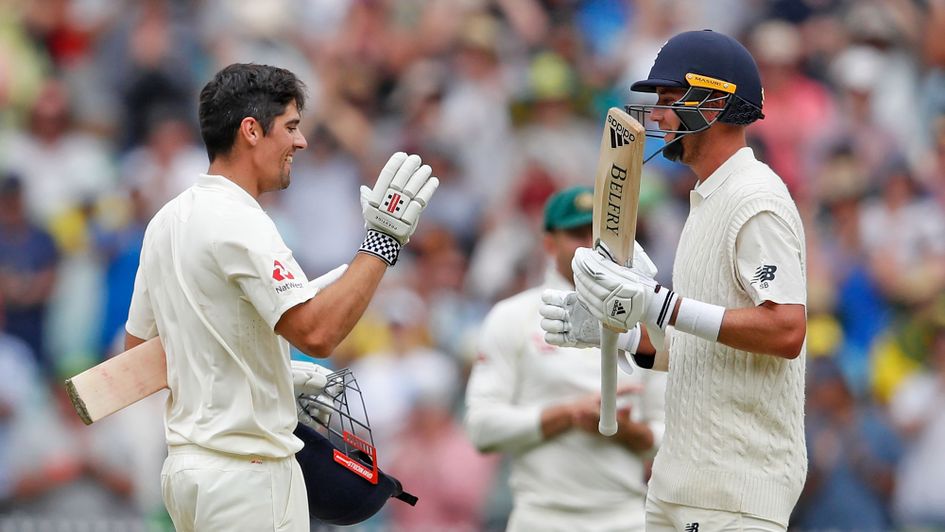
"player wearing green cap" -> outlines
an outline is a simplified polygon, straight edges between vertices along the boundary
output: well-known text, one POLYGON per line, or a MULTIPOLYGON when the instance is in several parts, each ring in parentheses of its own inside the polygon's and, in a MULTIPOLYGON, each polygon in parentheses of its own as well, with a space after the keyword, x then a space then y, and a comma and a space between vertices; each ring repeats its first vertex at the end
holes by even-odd
POLYGON ((540 322, 541 292, 546 289, 573 290, 571 262, 576 247, 591 245, 593 190, 589 187, 573 187, 554 194, 545 205, 544 244, 549 260, 544 284, 497 303, 486 319, 481 332, 478 357, 467 388, 467 430, 476 447, 483 452, 509 453, 512 461, 511 486, 515 502, 507 530, 515 531, 550 530, 644 530, 645 463, 654 453, 663 433, 663 399, 665 380, 660 373, 639 371, 632 375, 620 374, 617 388, 625 392, 618 404, 618 434, 607 438, 598 433, 600 370, 599 357, 580 346, 562 347, 546 344, 540 322))

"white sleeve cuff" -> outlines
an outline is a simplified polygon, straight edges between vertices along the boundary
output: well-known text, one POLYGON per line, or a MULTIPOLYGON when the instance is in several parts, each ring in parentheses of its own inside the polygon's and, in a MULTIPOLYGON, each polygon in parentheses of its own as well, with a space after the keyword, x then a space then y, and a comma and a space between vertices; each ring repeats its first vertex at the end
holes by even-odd
POLYGON ((633 364, 630 362, 629 357, 635 354, 638 348, 642 336, 640 330, 640 324, 618 336, 618 351, 617 362, 619 368, 629 375, 633 374, 634 368, 633 364))
POLYGON ((636 354, 641 338, 640 325, 638 324, 632 329, 620 334, 617 343, 618 349, 625 351, 629 355, 636 354))
POLYGON ((541 430, 541 408, 535 405, 519 406, 492 404, 490 405, 467 405, 465 425, 471 441, 480 452, 505 452, 519 450, 541 442, 543 438, 541 430))

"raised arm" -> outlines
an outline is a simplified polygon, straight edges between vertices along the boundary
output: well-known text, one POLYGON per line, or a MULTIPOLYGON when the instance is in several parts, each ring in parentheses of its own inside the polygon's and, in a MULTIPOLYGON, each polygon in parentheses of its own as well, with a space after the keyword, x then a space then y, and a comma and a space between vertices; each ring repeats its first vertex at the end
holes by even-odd
POLYGON ((398 152, 392 156, 381 172, 373 189, 361 187, 361 202, 367 235, 357 255, 341 278, 308 300, 285 311, 275 326, 275 331, 305 353, 315 357, 327 357, 348 334, 363 314, 387 268, 395 263, 401 248, 415 231, 420 215, 438 186, 438 180, 428 165, 423 165, 419 156, 398 152))

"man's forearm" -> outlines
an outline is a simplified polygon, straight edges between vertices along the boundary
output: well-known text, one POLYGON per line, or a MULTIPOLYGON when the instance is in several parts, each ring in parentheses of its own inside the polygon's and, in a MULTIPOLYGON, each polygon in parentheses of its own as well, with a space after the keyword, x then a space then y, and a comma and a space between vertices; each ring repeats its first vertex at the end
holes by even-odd
POLYGON ((797 358, 806 337, 806 311, 804 305, 775 304, 767 301, 756 307, 733 309, 726 309, 718 335, 718 342, 734 348, 754 353, 771 355, 789 359, 797 358))
POLYGON ((562 404, 546 408, 542 411, 541 418, 541 430, 544 438, 548 439, 566 431, 572 428, 574 415, 572 407, 568 404, 562 404))
POLYGON ((306 354, 316 357, 327 357, 350 332, 363 314, 375 292, 388 266, 385 262, 376 256, 365 253, 358 253, 342 276, 336 281, 321 290, 311 299, 288 310, 283 314, 275 328, 276 332, 306 354))
POLYGON ((624 446, 634 452, 640 452, 647 451, 653 448, 655 439, 652 430, 644 423, 638 423, 630 421, 625 421, 618 424, 618 430, 616 437, 624 446))
POLYGON ((124 350, 126 351, 139 345, 147 341, 131 334, 126 331, 125 336, 124 346, 124 350))

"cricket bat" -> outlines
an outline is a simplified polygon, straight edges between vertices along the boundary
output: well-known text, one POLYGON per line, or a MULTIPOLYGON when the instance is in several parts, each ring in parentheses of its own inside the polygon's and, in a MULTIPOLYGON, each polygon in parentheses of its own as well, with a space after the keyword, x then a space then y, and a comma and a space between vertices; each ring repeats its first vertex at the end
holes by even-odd
POLYGON ((165 353, 159 338, 156 337, 105 361, 65 381, 66 390, 79 416, 87 426, 168 386, 165 353))
MULTIPOLYGON (((593 217, 593 246, 620 266, 632 266, 632 262, 645 139, 645 129, 639 122, 621 109, 614 107, 609 110, 606 117, 595 179, 593 217)), ((599 432, 606 437, 615 434, 617 429, 616 414, 617 344, 619 332, 601 324, 601 398, 599 432)), ((625 312, 630 309, 614 308, 612 312, 625 312)))

